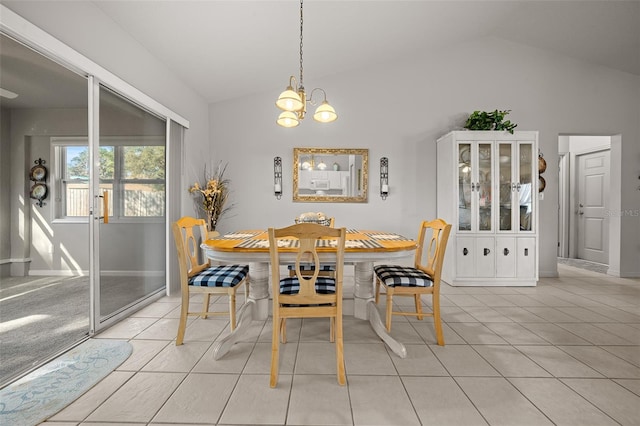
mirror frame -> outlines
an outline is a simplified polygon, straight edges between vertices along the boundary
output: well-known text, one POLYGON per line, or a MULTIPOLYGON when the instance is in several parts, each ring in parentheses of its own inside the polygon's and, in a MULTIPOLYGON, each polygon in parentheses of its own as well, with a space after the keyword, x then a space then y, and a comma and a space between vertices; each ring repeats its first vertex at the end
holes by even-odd
POLYGON ((293 163, 293 202, 329 202, 340 203, 344 202, 355 203, 366 203, 368 200, 368 170, 369 164, 368 153, 368 149, 353 149, 331 148, 294 148, 293 163), (360 177, 361 189, 361 195, 357 196, 341 196, 319 195, 299 195, 299 170, 300 158, 309 155, 320 156, 343 155, 358 155, 362 156, 362 169, 360 177))

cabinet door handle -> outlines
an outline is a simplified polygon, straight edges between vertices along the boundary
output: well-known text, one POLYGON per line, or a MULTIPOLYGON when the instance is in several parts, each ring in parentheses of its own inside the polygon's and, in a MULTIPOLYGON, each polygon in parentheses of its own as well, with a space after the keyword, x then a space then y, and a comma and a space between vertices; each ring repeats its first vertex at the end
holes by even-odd
POLYGON ((475 183, 472 182, 471 185, 471 191, 472 193, 475 189, 475 183))
POLYGON ((528 252, 529 252, 528 248, 525 248, 524 251, 524 256, 528 256, 528 252))
POLYGON ((463 254, 464 256, 468 255, 468 250, 467 248, 463 248, 463 254))
POLYGON ((484 256, 488 256, 486 255, 490 254, 490 249, 486 248, 484 248, 484 256))
POLYGON ((508 248, 504 248, 503 252, 506 257, 509 253, 509 252, 508 248))

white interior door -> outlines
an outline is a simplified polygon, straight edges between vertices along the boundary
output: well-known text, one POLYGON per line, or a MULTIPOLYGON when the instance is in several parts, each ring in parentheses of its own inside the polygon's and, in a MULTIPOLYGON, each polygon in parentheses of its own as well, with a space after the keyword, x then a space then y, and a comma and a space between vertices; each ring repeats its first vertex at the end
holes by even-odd
POLYGON ((610 151, 605 150, 576 156, 576 162, 577 166, 578 204, 576 211, 577 215, 578 235, 578 258, 600 263, 608 264, 608 247, 609 243, 607 210, 608 206, 610 151))

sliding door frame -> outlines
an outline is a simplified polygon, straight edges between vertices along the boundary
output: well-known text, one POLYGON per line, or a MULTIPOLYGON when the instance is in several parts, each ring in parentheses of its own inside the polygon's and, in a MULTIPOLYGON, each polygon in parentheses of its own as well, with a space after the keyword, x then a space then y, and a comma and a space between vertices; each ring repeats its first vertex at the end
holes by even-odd
MULTIPOLYGON (((99 84, 107 87, 132 102, 164 119, 166 123, 165 147, 167 155, 166 171, 178 172, 168 156, 172 152, 171 121, 187 130, 190 124, 188 120, 174 112, 86 57, 26 20, 0 3, 0 31, 31 48, 37 52, 70 70, 88 78, 89 101, 88 106, 89 142, 90 156, 92 147, 97 146, 99 131, 99 121, 97 105, 99 101, 99 84)), ((90 313, 90 335, 130 314, 131 309, 116 315, 101 323, 96 313, 95 301, 99 299, 98 290, 92 284, 90 292, 91 302, 90 313)), ((166 247, 171 247, 170 223, 174 210, 167 207, 173 205, 174 194, 169 183, 173 175, 166 174, 166 210, 165 237, 166 247)), ((171 278, 175 273, 172 269, 174 263, 169 261, 171 257, 167 251, 165 293, 169 294, 171 278)), ((94 250, 96 243, 93 228, 93 215, 89 219, 90 237, 90 250, 94 250)), ((90 276, 94 275, 94 269, 99 269, 99 265, 93 265, 94 256, 91 256, 90 276)), ((91 199, 93 206, 93 195, 91 199)))

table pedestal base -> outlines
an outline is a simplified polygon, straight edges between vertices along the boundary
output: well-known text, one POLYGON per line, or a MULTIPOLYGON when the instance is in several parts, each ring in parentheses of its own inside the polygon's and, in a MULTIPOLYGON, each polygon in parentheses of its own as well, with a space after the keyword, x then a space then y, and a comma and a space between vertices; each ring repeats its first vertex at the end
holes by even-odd
MULTIPOLYGON (((267 320, 269 313, 269 263, 250 263, 250 296, 238 313, 238 323, 236 329, 227 336, 214 344, 214 359, 218 360, 226 354, 235 343, 242 340, 253 320, 267 320)), ((395 354, 402 358, 406 358, 406 349, 404 345, 391 337, 388 333, 381 319, 374 301, 373 268, 373 262, 357 262, 355 266, 354 309, 354 317, 359 319, 368 320, 375 332, 395 354)))

